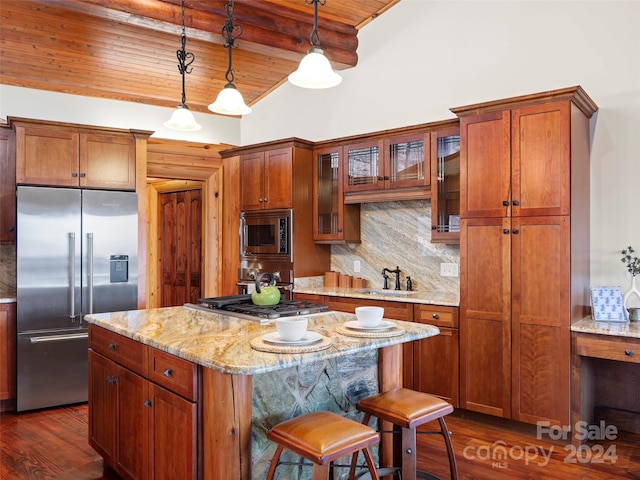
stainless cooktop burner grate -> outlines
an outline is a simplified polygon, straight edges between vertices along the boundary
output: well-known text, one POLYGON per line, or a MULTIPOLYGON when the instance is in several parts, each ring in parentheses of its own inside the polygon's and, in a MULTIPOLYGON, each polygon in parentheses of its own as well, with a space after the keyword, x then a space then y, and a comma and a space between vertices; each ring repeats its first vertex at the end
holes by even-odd
POLYGON ((254 305, 251 300, 251 295, 239 295, 235 296, 204 298, 199 299, 198 305, 202 307, 206 307, 213 310, 220 310, 230 312, 234 312, 259 318, 270 319, 275 319, 280 317, 289 316, 306 315, 321 312, 328 309, 326 305, 315 304, 305 301, 285 300, 281 300, 279 304, 271 306, 254 305))

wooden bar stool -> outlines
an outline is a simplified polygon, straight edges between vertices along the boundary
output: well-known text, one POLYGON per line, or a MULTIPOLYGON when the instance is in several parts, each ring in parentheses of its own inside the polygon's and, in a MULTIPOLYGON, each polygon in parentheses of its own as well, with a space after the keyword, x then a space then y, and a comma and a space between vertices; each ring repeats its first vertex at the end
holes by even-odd
POLYGON ((379 434, 372 428, 334 413, 326 411, 318 411, 296 417, 278 424, 268 431, 267 438, 278 445, 270 465, 266 480, 273 480, 280 456, 285 448, 313 463, 312 480, 329 480, 331 462, 343 456, 352 455, 356 456, 362 450, 372 479, 379 480, 373 459, 368 447, 379 442, 379 434))
MULTIPOLYGON (((376 417, 381 420, 390 422, 401 429, 401 465, 396 467, 380 469, 377 474, 384 476, 400 471, 402 480, 414 480, 418 478, 435 479, 433 475, 417 470, 416 459, 416 433, 438 433, 443 436, 449 460, 450 476, 452 480, 457 480, 457 467, 449 432, 443 417, 454 411, 452 405, 436 396, 403 388, 398 388, 383 393, 371 396, 362 400, 357 403, 357 408, 364 413, 363 424, 368 425, 372 416, 376 417), (434 432, 416 432, 417 427, 437 419, 440 426, 440 431, 434 432)), ((355 456, 352 461, 353 466, 355 462, 355 456)), ((352 472, 351 479, 355 478, 352 472)))

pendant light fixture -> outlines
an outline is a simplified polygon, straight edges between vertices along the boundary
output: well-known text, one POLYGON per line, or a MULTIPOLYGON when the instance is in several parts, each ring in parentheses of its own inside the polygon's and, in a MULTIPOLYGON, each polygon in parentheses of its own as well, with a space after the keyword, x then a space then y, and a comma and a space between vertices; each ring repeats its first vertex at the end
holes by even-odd
POLYGON ((232 64, 232 50, 238 46, 234 43, 242 34, 242 27, 233 23, 233 19, 234 9, 233 0, 229 0, 226 7, 227 17, 222 29, 222 36, 226 41, 224 48, 228 49, 228 68, 225 76, 227 83, 218 95, 214 103, 211 104, 207 107, 213 112, 226 115, 242 115, 250 113, 252 109, 246 105, 241 94, 233 83, 234 79, 232 64))
POLYGON ((194 54, 190 52, 186 52, 186 43, 187 39, 186 35, 185 22, 184 0, 182 0, 182 23, 181 48, 176 51, 178 62, 178 69, 182 77, 182 92, 181 103, 174 112, 168 121, 164 123, 164 126, 171 129, 185 131, 196 131, 202 128, 196 121, 193 115, 186 104, 185 83, 185 75, 191 73, 192 69, 187 68, 191 65, 195 58, 194 54))
POLYGON ((318 30, 318 5, 325 5, 327 0, 304 0, 307 5, 314 4, 314 25, 310 37, 310 42, 312 46, 308 51, 308 53, 301 61, 297 70, 288 76, 289 82, 300 87, 314 89, 322 89, 336 86, 341 83, 342 77, 333 71, 328 60, 324 55, 323 49, 319 48, 320 40, 318 30))

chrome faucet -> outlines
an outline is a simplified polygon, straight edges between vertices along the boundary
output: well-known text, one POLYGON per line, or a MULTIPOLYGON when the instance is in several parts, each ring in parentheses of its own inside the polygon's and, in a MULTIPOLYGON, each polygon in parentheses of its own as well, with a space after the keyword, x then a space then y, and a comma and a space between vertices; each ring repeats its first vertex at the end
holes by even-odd
POLYGON ((401 272, 398 265, 395 270, 392 270, 387 268, 383 268, 382 272, 383 280, 384 280, 383 289, 389 289, 389 285, 388 282, 389 278, 387 273, 391 273, 395 274, 395 290, 401 290, 400 283, 400 274, 401 272))

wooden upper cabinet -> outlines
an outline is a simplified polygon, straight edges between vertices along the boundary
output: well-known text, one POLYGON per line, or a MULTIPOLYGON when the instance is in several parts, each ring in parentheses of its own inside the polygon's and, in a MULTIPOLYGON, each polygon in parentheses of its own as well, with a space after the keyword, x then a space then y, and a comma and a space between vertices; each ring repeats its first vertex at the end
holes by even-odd
POLYGON ((317 243, 360 243, 360 204, 344 204, 344 198, 342 176, 342 170, 344 166, 342 162, 342 147, 327 147, 313 151, 313 240, 317 243))
POLYGON ((240 155, 242 185, 241 194, 241 210, 250 210, 292 208, 293 162, 293 153, 291 147, 244 154, 240 155))
POLYGON ((15 159, 15 138, 13 130, 7 127, 0 127, 0 171, 3 175, 0 175, 0 244, 4 243, 15 244, 16 226, 16 192, 15 159))
POLYGON ((123 190, 135 190, 136 156, 135 140, 132 134, 121 131, 110 133, 101 130, 97 134, 88 129, 82 129, 69 126, 48 125, 44 123, 33 124, 14 122, 16 135, 16 183, 21 184, 112 189, 123 190))
POLYGON ((462 173, 461 184, 465 186, 461 193, 461 213, 463 217, 566 215, 570 213, 571 183, 571 100, 563 100, 471 116, 461 118, 462 143, 461 148, 462 173))
POLYGON ((458 127, 431 132, 431 243, 448 243, 452 244, 459 243, 460 233, 460 134, 458 127))
POLYGON ((16 182, 20 184, 31 184, 75 187, 79 186, 79 133, 52 127, 38 127, 16 126, 16 182))
POLYGON ((512 216, 565 215, 570 214, 571 146, 570 100, 514 109, 511 113, 512 216))
POLYGON ((132 137, 91 134, 80 134, 80 187, 87 187, 129 190, 135 190, 135 175, 136 171, 135 144, 132 137))
POLYGON ((343 180, 347 203, 353 203, 371 201, 386 201, 425 198, 429 196, 429 186, 431 182, 430 147, 430 137, 428 133, 421 132, 409 134, 391 136, 344 145, 343 156, 344 167, 343 180))
POLYGON ((495 217, 506 216, 510 205, 511 172, 510 159, 510 115, 508 111, 503 111, 474 116, 464 117, 460 120, 461 142, 461 217, 465 218, 478 217, 495 217))

